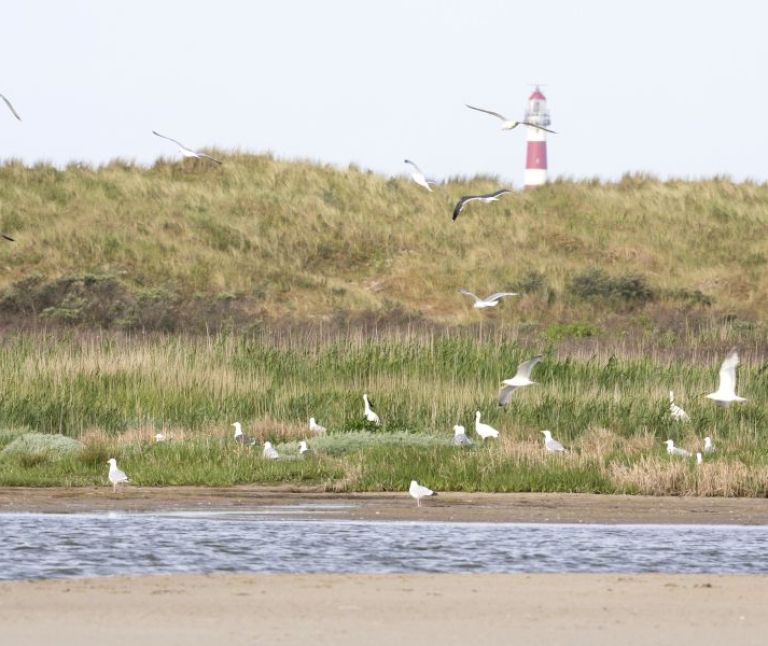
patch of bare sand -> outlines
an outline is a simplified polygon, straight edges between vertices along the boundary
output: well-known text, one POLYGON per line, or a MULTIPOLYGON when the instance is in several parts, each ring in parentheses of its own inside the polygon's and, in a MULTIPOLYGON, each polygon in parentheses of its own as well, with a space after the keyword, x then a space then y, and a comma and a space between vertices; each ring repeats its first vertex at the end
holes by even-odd
POLYGON ((0 488, 0 512, 63 512, 206 510, 214 509, 249 510, 268 509, 278 516, 282 507, 309 506, 306 516, 339 519, 504 522, 749 524, 768 524, 768 499, 682 497, 624 496, 581 494, 498 494, 445 492, 434 498, 425 499, 419 509, 406 493, 337 494, 283 487, 242 486, 225 488, 183 487, 128 487, 114 495, 109 487, 55 488, 0 488))
POLYGON ((404 644, 631 644, 764 644, 768 621, 763 602, 768 596, 768 576, 519 574, 499 575, 392 575, 186 575, 0 583, 0 632, 4 644, 64 646, 101 643, 154 645, 251 644, 379 645, 404 644))

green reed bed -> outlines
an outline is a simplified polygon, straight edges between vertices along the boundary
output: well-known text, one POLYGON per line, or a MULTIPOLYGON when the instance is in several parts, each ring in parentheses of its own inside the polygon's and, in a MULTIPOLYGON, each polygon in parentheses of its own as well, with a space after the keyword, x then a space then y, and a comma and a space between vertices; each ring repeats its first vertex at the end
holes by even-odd
POLYGON ((754 349, 744 352, 738 391, 750 401, 722 410, 699 394, 714 390, 723 348, 700 347, 694 340, 684 354, 658 348, 639 355, 616 347, 583 351, 566 344, 522 348, 513 335, 433 334, 360 335, 284 334, 278 331, 247 337, 128 336, 111 334, 17 334, 0 341, 0 449, 22 433, 62 434, 82 441, 84 449, 57 459, 52 455, 0 455, 0 485, 87 485, 105 483, 107 458, 115 456, 137 485, 215 485, 288 483, 336 491, 403 490, 414 477, 440 490, 487 491, 564 491, 723 495, 767 495, 768 455, 764 433, 768 408, 763 399, 768 378, 754 349), (517 363, 541 351, 546 356, 532 375, 539 384, 519 391, 507 409, 497 407, 496 394, 500 380, 513 374, 517 363), (475 409, 501 432, 501 439, 463 451, 451 446, 452 426, 461 422, 472 436, 475 409), (719 450, 698 469, 691 460, 670 460, 661 442, 669 438, 695 452, 706 434, 712 436, 719 450), (241 449, 233 444, 231 422, 241 421, 245 432, 261 442, 270 439, 285 458, 275 462, 262 460, 260 448, 241 449), (308 438, 314 450, 310 458, 298 458, 297 441, 308 436, 307 420, 311 415, 330 430, 327 438, 308 438), (540 431, 546 428, 573 450, 564 457, 544 454, 540 431), (363 422, 361 393, 368 392, 383 424, 376 429, 363 422), (689 425, 675 422, 668 416, 668 389, 693 418, 689 425), (152 442, 157 431, 170 438, 165 444, 152 442))

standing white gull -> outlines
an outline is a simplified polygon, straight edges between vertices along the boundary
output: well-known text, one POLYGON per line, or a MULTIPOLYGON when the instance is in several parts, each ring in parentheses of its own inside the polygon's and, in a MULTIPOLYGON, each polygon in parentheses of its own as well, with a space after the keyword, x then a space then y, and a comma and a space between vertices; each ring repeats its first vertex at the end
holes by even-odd
POLYGON ((188 148, 178 141, 169 137, 163 135, 153 130, 152 133, 159 137, 170 141, 174 143, 178 146, 179 150, 183 157, 206 158, 220 165, 223 163, 220 160, 216 159, 205 153, 188 148))
POLYGON ((704 442, 703 453, 710 454, 715 452, 715 448, 712 441, 711 437, 708 436, 704 438, 704 442))
POLYGON ((670 412, 671 416, 674 420, 683 421, 690 421, 689 415, 679 406, 674 402, 674 394, 672 390, 669 391, 670 407, 670 412))
POLYGON ((511 120, 499 113, 485 109, 465 104, 468 108, 494 116, 502 121, 502 130, 510 130, 515 128, 520 125, 523 125, 531 127, 554 134, 558 134, 554 131, 530 122, 511 120))
POLYGON ((722 364, 719 373, 719 382, 717 391, 706 395, 706 397, 712 400, 717 404, 726 408, 731 402, 743 402, 747 399, 736 395, 735 391, 736 387, 736 369, 739 364, 739 358, 737 350, 734 348, 730 350, 722 364))
POLYGON ((417 184, 432 192, 430 185, 430 183, 435 183, 429 181, 419 167, 412 160, 405 159, 403 162, 412 166, 414 170, 410 176, 413 181, 417 184))
POLYGON ((18 114, 9 100, 4 95, 0 94, 0 97, 5 103, 13 115, 17 120, 21 121, 21 117, 18 114))
POLYGON ((540 431, 544 434, 544 445, 547 452, 566 452, 567 450, 560 442, 552 438, 551 432, 549 430, 540 431))
POLYGON ((311 449, 309 449, 307 441, 303 440, 299 442, 299 454, 303 455, 311 451, 311 449))
POLYGON ((696 461, 697 465, 701 465, 703 462, 703 457, 701 452, 697 452, 696 455, 696 461))
POLYGON ((409 495, 417 500, 417 506, 421 507, 420 506, 420 501, 421 497, 437 495, 434 491, 422 485, 419 485, 416 480, 411 480, 409 488, 409 495))
POLYGON ((458 446, 471 446, 472 442, 470 438, 466 435, 466 428, 462 425, 455 425, 453 428, 454 432, 454 436, 453 443, 458 446))
POLYGON ((476 309, 482 309, 497 306, 500 299, 506 296, 518 296, 520 293, 512 292, 496 292, 484 298, 481 298, 466 289, 460 288, 458 292, 465 295, 470 296, 476 301, 472 306, 476 309))
POLYGON ((271 442, 267 441, 264 444, 263 453, 263 457, 267 459, 278 459, 279 455, 276 449, 272 446, 271 442))
POLYGON ((543 355, 538 355, 520 364, 514 377, 502 381, 502 385, 499 392, 498 401, 498 405, 503 407, 507 405, 516 389, 537 383, 530 380, 530 375, 535 365, 541 361, 543 355))
POLYGON ((472 201, 479 200, 485 203, 496 201, 502 195, 513 191, 510 189, 500 189, 492 193, 476 195, 466 195, 461 197, 455 206, 452 217, 453 222, 457 219, 467 203, 472 201))
POLYGON ((242 446, 247 446, 252 447, 256 442, 256 440, 251 438, 242 432, 241 422, 236 422, 231 425, 235 427, 234 434, 234 438, 236 442, 242 446))
POLYGON ((674 446, 674 441, 671 439, 667 439, 665 443, 667 447, 667 453, 672 456, 688 457, 692 456, 690 452, 684 449, 674 446))
POLYGON ((364 416, 367 421, 372 423, 376 425, 380 425, 380 419, 378 415, 373 411, 369 402, 367 394, 363 393, 364 407, 364 416))
POLYGON ((309 417, 309 429, 313 434, 318 435, 324 435, 327 429, 317 423, 314 417, 309 417))
POLYGON ((113 492, 116 492, 118 485, 129 481, 129 479, 125 473, 117 467, 116 459, 110 458, 107 463, 109 466, 108 480, 113 486, 113 492))
POLYGON ((481 417, 481 412, 476 410, 475 427, 476 433, 484 440, 490 437, 495 438, 499 437, 499 431, 491 426, 480 421, 481 417))

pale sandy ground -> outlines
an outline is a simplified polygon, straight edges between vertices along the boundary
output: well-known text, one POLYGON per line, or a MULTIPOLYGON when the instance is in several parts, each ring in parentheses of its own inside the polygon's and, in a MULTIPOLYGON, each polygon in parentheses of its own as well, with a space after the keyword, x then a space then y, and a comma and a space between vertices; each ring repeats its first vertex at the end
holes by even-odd
POLYGON ((681 645, 766 644, 768 632, 768 577, 685 575, 570 575, 566 574, 444 575, 191 575, 0 583, 0 640, 3 644, 33 646, 100 644, 155 646, 188 645, 292 644, 372 646, 499 644, 681 645))
POLYGON ((53 488, 0 488, 0 512, 102 512, 115 511, 138 512, 179 510, 262 510, 280 516, 281 510, 294 519, 297 508, 308 506, 307 516, 353 520, 405 520, 499 522, 742 524, 768 525, 768 498, 724 498, 625 496, 581 494, 497 494, 445 492, 434 498, 425 499, 420 509, 406 493, 333 494, 304 489, 297 491, 290 487, 241 486, 224 488, 186 487, 128 487, 114 495, 109 487, 53 488))

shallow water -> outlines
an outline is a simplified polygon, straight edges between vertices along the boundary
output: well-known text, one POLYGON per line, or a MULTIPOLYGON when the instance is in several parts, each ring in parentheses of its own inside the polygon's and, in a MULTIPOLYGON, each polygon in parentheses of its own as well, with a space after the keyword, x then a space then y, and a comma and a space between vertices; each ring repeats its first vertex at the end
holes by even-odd
POLYGON ((317 517, 316 510, 296 507, 292 509, 207 512, 75 514, 0 514, 0 579, 17 579, 194 572, 329 573, 440 572, 567 572, 768 573, 768 528, 751 526, 623 525, 409 522, 325 520, 317 517))

